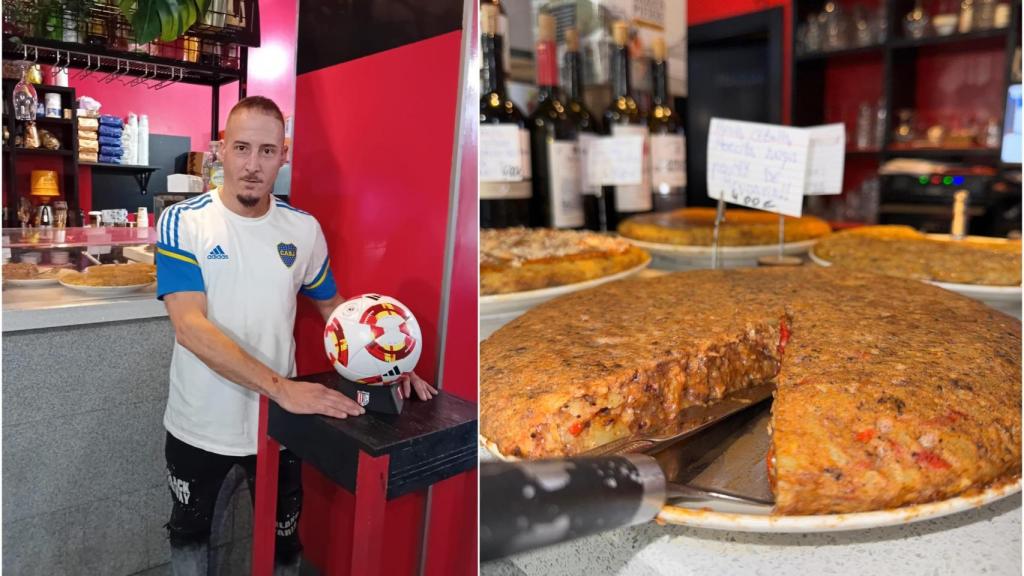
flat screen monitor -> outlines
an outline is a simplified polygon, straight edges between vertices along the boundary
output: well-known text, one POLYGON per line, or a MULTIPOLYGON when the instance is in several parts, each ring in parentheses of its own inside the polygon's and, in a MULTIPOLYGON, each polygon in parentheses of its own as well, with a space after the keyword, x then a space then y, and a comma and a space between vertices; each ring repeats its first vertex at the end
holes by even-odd
POLYGON ((1006 106, 1001 157, 1002 162, 1008 164, 1021 164, 1022 160, 1021 138, 1022 134, 1022 84, 1017 84, 1009 86, 1006 106))

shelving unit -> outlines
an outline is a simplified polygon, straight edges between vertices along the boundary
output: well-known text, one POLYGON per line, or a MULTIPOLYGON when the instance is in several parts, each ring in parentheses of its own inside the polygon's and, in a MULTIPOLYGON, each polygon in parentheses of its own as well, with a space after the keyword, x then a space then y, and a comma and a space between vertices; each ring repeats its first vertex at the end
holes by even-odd
MULTIPOLYGON (((906 148, 894 146, 893 131, 899 120, 897 112, 902 109, 931 112, 927 107, 933 84, 941 81, 933 77, 919 77, 919 68, 937 67, 935 62, 971 51, 986 54, 991 67, 993 53, 1001 53, 1004 72, 999 79, 1000 99, 998 105, 991 100, 991 91, 985 101, 991 115, 1002 125, 1006 92, 1010 82, 1014 50, 1020 46, 1021 0, 1012 0, 1009 26, 940 36, 931 27, 927 36, 917 39, 903 36, 902 19, 914 6, 914 0, 840 0, 840 7, 848 13, 857 3, 885 8, 888 34, 884 42, 874 45, 810 53, 798 53, 795 33, 791 54, 791 117, 793 125, 804 126, 840 121, 846 124, 851 148, 846 151, 847 166, 844 190, 853 189, 861 176, 877 174, 879 165, 893 158, 902 157, 986 165, 998 170, 1002 167, 998 148, 906 148), (858 103, 884 101, 885 116, 881 148, 866 150, 853 149, 858 103)), ((792 12, 792 29, 796 31, 809 15, 821 12, 825 0, 795 0, 792 12)), ((887 191, 883 181, 880 192, 884 204, 887 191)), ((961 95, 957 98, 970 98, 974 94, 961 95)))
MULTIPOLYGON (((61 184, 60 191, 64 199, 68 204, 68 226, 77 226, 82 224, 78 221, 79 205, 79 183, 77 153, 77 122, 75 118, 69 119, 39 118, 35 120, 37 128, 51 131, 61 143, 61 149, 51 150, 40 148, 33 149, 14 146, 14 138, 23 122, 15 120, 13 110, 3 116, 3 125, 10 131, 10 139, 3 149, 3 154, 5 206, 7 206, 7 218, 3 226, 18 228, 17 211, 20 198, 29 194, 29 189, 20 190, 17 184, 19 180, 17 168, 19 158, 57 158, 61 160, 61 184)), ((61 95, 61 109, 75 110, 76 94, 74 88, 39 84, 33 86, 39 99, 43 99, 45 93, 56 93, 61 95)), ((11 101, 13 90, 19 80, 3 79, 2 88, 2 96, 6 106, 11 101)))
POLYGON ((101 163, 85 162, 80 162, 79 165, 91 167, 94 171, 129 174, 135 178, 142 195, 148 194, 148 184, 153 173, 161 168, 152 166, 101 163))
MULTIPOLYGON (((168 41, 158 39, 145 44, 136 43, 133 28, 115 3, 108 0, 89 0, 59 5, 62 11, 56 18, 58 29, 51 29, 53 5, 30 0, 3 0, 4 28, 2 47, 3 58, 10 61, 25 60, 35 63, 68 68, 70 78, 96 76, 102 82, 119 82, 128 86, 156 89, 175 83, 209 86, 211 102, 210 127, 213 134, 219 131, 220 86, 237 81, 239 98, 245 97, 247 92, 248 47, 260 46, 260 18, 258 0, 235 0, 218 10, 208 7, 205 17, 194 24, 182 37, 168 41)), ((61 190, 69 204, 69 226, 79 225, 78 168, 87 164, 77 162, 77 121, 61 119, 39 119, 38 126, 67 135, 62 151, 28 150, 7 145, 3 148, 5 204, 8 208, 5 226, 16 227, 18 198, 28 193, 18 189, 15 167, 19 159, 50 156, 62 158, 63 186, 61 190)), ((121 174, 134 178, 142 194, 146 194, 151 176, 159 168, 151 166, 88 164, 93 171, 121 174)), ((62 108, 76 109, 74 89, 36 85, 39 99, 47 92, 62 92, 62 108)), ((4 109, 3 123, 14 138, 16 124, 4 109)), ((3 95, 6 103, 17 80, 4 79, 3 95)))

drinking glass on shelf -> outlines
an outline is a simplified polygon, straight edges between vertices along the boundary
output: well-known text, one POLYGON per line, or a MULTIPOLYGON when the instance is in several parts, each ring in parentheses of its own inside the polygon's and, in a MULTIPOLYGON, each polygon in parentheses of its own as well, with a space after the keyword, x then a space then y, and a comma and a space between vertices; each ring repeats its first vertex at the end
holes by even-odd
POLYGON ((867 15, 867 13, 863 5, 859 4, 854 7, 853 16, 854 42, 856 46, 868 46, 874 42, 874 31, 867 15))
POLYGON ((997 0, 976 0, 974 11, 974 29, 979 30, 987 30, 995 27, 995 16, 997 0))
POLYGON ((855 142, 857 150, 865 150, 871 148, 872 134, 872 130, 875 113, 870 103, 863 102, 859 105, 857 118, 855 142))
POLYGON ((919 39, 924 37, 928 29, 930 18, 927 12, 923 8, 921 0, 916 0, 913 9, 905 15, 903 23, 905 36, 914 39, 919 39))
POLYGON ((884 141, 887 119, 887 106, 884 99, 880 99, 876 107, 876 112, 874 121, 873 142, 874 148, 881 150, 884 145, 884 141))
POLYGON ((32 216, 32 208, 31 203, 28 198, 24 197, 19 198, 19 203, 17 212, 17 216, 22 228, 27 228, 32 216))
POLYGON ((804 48, 806 53, 811 53, 820 51, 822 47, 823 36, 821 22, 819 16, 815 14, 812 14, 807 16, 807 21, 805 25, 805 32, 803 37, 804 41, 804 48))
POLYGON ((830 0, 824 5, 825 37, 825 48, 828 50, 839 50, 845 48, 847 44, 845 35, 846 27, 845 16, 837 2, 830 0))
POLYGON ((888 16, 885 2, 881 2, 874 14, 874 17, 872 23, 875 41, 877 43, 882 44, 888 39, 888 26, 889 28, 888 16))
POLYGON ((53 203, 54 207, 54 226, 57 228, 62 228, 66 227, 68 210, 67 201, 57 201, 53 203))

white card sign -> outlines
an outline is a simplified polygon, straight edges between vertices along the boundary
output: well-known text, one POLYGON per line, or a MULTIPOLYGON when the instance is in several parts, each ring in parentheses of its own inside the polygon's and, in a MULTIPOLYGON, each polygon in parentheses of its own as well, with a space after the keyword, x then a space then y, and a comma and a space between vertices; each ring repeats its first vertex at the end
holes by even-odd
POLYGON ((840 123, 811 127, 806 129, 810 135, 809 164, 807 195, 833 195, 842 193, 845 153, 845 125, 840 123))
POLYGON ((803 197, 807 182, 810 135, 805 129, 741 121, 711 118, 707 156, 707 188, 709 197, 751 208, 797 217, 801 215, 803 197))
POLYGON ((622 135, 620 136, 606 136, 594 139, 591 143, 587 157, 588 183, 594 185, 619 186, 624 185, 643 185, 643 157, 644 137, 640 135, 622 135))
POLYGON ((479 128, 479 178, 481 182, 519 182, 529 177, 529 153, 525 154, 526 162, 521 148, 523 143, 520 134, 520 127, 512 124, 481 124, 479 128))

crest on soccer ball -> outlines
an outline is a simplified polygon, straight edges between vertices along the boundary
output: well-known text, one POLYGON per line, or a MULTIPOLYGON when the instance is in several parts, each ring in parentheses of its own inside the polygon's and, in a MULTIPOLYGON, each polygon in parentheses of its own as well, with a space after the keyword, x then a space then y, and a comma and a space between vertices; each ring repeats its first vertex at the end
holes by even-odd
POLYGON ((369 403, 370 399, 370 394, 367 392, 360 389, 357 393, 357 401, 360 406, 365 406, 369 403))
POLYGON ((277 248, 278 254, 284 264, 290 268, 295 262, 297 254, 297 249, 295 245, 290 243, 278 243, 277 248))

